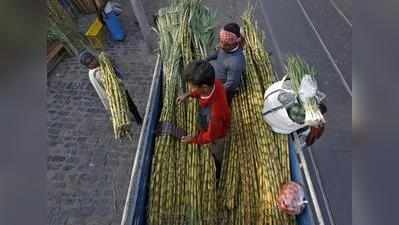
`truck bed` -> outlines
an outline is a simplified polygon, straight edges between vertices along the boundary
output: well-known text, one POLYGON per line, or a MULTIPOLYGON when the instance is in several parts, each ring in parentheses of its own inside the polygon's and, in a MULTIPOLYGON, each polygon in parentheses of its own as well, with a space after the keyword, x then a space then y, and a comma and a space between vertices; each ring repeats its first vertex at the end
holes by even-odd
MULTIPOLYGON (((162 79, 163 75, 160 62, 158 58, 153 76, 149 99, 137 149, 132 169, 129 187, 128 191, 121 225, 147 225, 147 203, 149 198, 148 194, 151 171, 151 166, 155 143, 155 132, 159 118, 162 105, 162 79)), ((309 202, 312 202, 309 193, 307 184, 304 179, 303 172, 300 166, 300 160, 297 156, 297 149, 294 140, 294 135, 289 138, 290 153, 291 175, 292 180, 302 184, 304 188, 305 186, 306 198, 309 202)), ((297 216, 298 225, 316 225, 313 216, 313 207, 307 206, 304 211, 300 216, 297 216)))

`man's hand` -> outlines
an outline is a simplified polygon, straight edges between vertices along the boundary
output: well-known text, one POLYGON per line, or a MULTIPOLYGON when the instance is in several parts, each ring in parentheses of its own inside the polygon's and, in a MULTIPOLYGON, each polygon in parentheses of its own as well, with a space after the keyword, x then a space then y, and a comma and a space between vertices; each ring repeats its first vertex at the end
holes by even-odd
POLYGON ((189 96, 191 94, 187 93, 186 94, 179 96, 176 100, 177 103, 180 104, 184 102, 189 96))
POLYGON ((181 142, 186 143, 191 143, 194 139, 194 137, 190 136, 184 136, 181 138, 181 142))

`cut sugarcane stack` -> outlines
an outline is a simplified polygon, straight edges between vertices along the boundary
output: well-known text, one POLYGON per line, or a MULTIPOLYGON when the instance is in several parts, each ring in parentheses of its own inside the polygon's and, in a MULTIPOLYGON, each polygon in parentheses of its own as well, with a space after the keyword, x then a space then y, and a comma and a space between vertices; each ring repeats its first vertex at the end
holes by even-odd
POLYGON ((222 224, 231 225, 239 224, 252 225, 264 224, 283 225, 295 225, 295 219, 278 210, 277 203, 279 188, 290 179, 289 153, 287 136, 274 133, 263 120, 261 114, 264 90, 273 83, 273 74, 268 54, 264 49, 263 35, 258 29, 252 18, 252 11, 248 10, 242 18, 245 37, 246 76, 244 78, 244 85, 232 103, 232 119, 231 130, 223 167, 221 198, 219 204, 219 213, 222 217, 222 224))
POLYGON ((301 84, 305 78, 312 82, 316 83, 315 77, 316 73, 314 69, 310 66, 302 59, 298 56, 290 56, 286 67, 287 73, 290 78, 292 85, 293 89, 300 98, 299 98, 304 108, 305 112, 305 124, 313 126, 318 126, 326 122, 319 108, 318 103, 316 97, 305 97, 301 96, 301 84))
POLYGON ((122 83, 117 77, 115 73, 114 68, 109 58, 108 58, 103 51, 98 57, 102 74, 102 78, 108 100, 109 110, 110 108, 113 128, 115 139, 119 139, 126 136, 129 136, 129 132, 131 127, 131 119, 129 115, 129 111, 126 93, 122 83))
MULTIPOLYGON (((156 138, 149 192, 148 225, 162 225, 166 224, 181 225, 214 225, 218 224, 239 225, 291 225, 295 224, 295 219, 280 212, 277 206, 277 198, 280 187, 289 180, 290 174, 287 136, 273 133, 263 120, 261 114, 263 102, 263 93, 274 80, 269 57, 264 49, 263 37, 254 24, 250 10, 243 18, 247 44, 245 50, 247 65, 247 73, 244 81, 245 85, 232 103, 232 122, 225 153, 221 179, 218 194, 216 188, 214 162, 209 151, 209 146, 188 145, 167 134, 161 134, 156 138)), ((160 51, 163 64, 163 105, 159 123, 168 122, 186 130, 191 135, 198 133, 197 122, 198 103, 190 98, 185 105, 176 105, 176 97, 188 89, 181 76, 184 65, 195 59, 205 58, 215 33, 213 19, 208 9, 202 6, 200 0, 176 0, 169 7, 159 10, 157 29, 160 39, 160 51)))
MULTIPOLYGON (((216 192, 214 163, 210 155, 208 145, 202 146, 181 143, 181 141, 167 134, 160 134, 155 141, 155 151, 152 163, 152 171, 150 183, 150 195, 148 213, 148 224, 152 225, 177 224, 205 224, 209 225, 216 224, 214 220, 216 216, 216 192)), ((176 104, 177 95, 183 94, 187 89, 186 85, 181 76, 184 66, 195 59, 205 58, 212 43, 214 34, 213 25, 214 18, 210 13, 208 9, 203 6, 199 0, 182 0, 180 1, 173 1, 170 7, 159 10, 157 29, 160 39, 160 52, 163 64, 163 105, 159 123, 168 122, 186 130, 187 134, 193 135, 198 132, 196 117, 198 109, 198 103, 191 99, 185 104, 176 104)))

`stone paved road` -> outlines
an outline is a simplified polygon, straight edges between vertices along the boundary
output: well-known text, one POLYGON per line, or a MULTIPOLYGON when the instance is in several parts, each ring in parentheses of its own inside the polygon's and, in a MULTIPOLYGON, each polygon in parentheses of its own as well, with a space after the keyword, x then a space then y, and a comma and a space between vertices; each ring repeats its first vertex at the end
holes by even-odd
MULTIPOLYGON (((81 66, 76 58, 68 58, 58 65, 52 73, 48 75, 48 140, 49 146, 47 179, 48 177, 48 219, 50 225, 115 225, 120 223, 123 208, 129 180, 132 163, 140 131, 140 127, 133 125, 133 141, 126 141, 120 142, 114 140, 111 125, 104 108, 91 85, 88 78, 87 69, 81 66)), ((124 8, 121 18, 127 34, 126 40, 121 43, 108 43, 107 51, 127 75, 125 83, 140 112, 144 114, 156 58, 148 52, 131 9, 127 1, 122 1, 124 8)), ((81 25, 84 29, 93 16, 87 16, 81 20, 81 25)))

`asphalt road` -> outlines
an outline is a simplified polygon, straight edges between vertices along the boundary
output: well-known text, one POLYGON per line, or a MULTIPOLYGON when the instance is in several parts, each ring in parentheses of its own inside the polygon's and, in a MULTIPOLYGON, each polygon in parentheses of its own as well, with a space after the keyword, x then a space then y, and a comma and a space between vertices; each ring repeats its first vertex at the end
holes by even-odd
POLYGON ((326 131, 322 139, 309 149, 304 152, 316 187, 326 224, 351 225, 352 170, 351 165, 352 156, 351 143, 352 115, 351 85, 352 75, 352 36, 351 9, 352 5, 350 0, 294 0, 290 1, 272 0, 259 0, 257 7, 257 17, 262 27, 266 28, 266 33, 269 45, 267 47, 273 51, 273 61, 278 72, 281 76, 284 62, 289 54, 297 54, 301 56, 308 62, 316 67, 319 72, 319 88, 328 95, 326 100, 328 111, 327 118, 328 122, 326 131))

